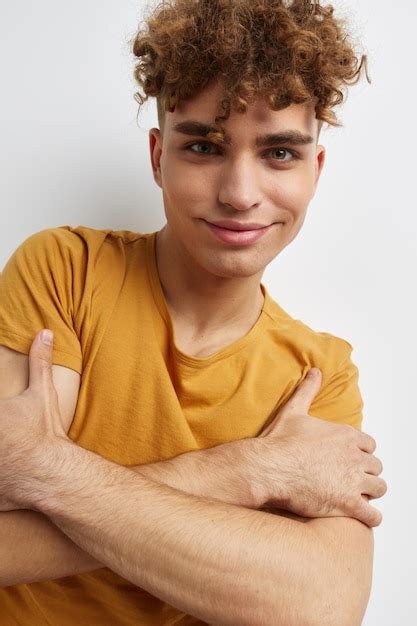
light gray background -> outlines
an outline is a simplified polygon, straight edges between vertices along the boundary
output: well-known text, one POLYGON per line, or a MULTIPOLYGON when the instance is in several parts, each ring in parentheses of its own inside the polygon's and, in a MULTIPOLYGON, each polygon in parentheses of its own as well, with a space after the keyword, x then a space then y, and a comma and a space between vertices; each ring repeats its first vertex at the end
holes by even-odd
MULTIPOLYGON (((364 626, 410 625, 417 623, 415 512, 416 477, 415 466, 416 410, 412 391, 417 382, 415 276, 417 265, 416 206, 415 40, 416 6, 413 0, 353 0, 333 3, 349 18, 370 59, 371 86, 364 82, 355 87, 340 114, 345 128, 326 131, 321 139, 329 152, 322 180, 301 232, 267 269, 263 279, 273 298, 295 317, 315 328, 346 338, 354 347, 353 358, 360 370, 360 384, 365 404, 363 430, 377 439, 376 455, 382 460, 389 493, 373 503, 383 512, 384 520, 374 531, 375 547, 373 587, 364 626)), ((150 232, 165 224, 161 191, 153 181, 149 157, 148 129, 158 124, 154 102, 144 106, 137 125, 133 61, 127 44, 143 15, 144 2, 128 0, 12 1, 0 0, 0 268, 25 237, 44 228, 66 224, 150 232)))

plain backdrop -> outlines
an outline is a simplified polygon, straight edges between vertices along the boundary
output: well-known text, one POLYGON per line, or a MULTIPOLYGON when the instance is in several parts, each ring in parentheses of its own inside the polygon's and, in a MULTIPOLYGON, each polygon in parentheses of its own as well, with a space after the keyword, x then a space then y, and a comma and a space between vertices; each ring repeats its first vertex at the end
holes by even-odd
MULTIPOLYGON (((376 454, 384 464, 383 478, 389 483, 387 495, 371 502, 385 515, 382 524, 374 529, 375 545, 373 586, 364 626, 412 625, 417 623, 415 502, 417 417, 414 390, 417 384, 415 275, 417 266, 416 200, 415 45, 416 4, 411 0, 347 0, 333 3, 351 23, 355 36, 369 56, 370 86, 365 80, 351 89, 349 98, 338 114, 345 127, 324 131, 321 142, 327 147, 327 164, 301 233, 266 269, 263 280, 271 295, 293 316, 319 331, 327 331, 347 339, 355 347, 352 356, 360 371, 360 385, 365 404, 363 429, 377 440, 376 454)), ((144 2, 128 0, 74 0, 67 2, 22 0, 0 1, 0 268, 25 237, 42 229, 65 224, 151 232, 165 225, 161 190, 152 180, 147 129, 158 125, 154 101, 144 106, 138 120, 132 57, 128 43, 143 17, 144 2)))

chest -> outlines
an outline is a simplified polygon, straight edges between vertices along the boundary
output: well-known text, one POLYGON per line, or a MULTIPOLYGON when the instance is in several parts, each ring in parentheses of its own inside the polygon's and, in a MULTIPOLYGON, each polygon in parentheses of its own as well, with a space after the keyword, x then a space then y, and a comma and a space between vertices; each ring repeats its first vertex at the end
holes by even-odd
POLYGON ((122 465, 148 463, 172 458, 190 450, 206 448, 257 435, 275 411, 293 383, 297 384, 303 371, 285 342, 278 343, 266 335, 238 350, 200 364, 181 356, 177 351, 203 359, 219 352, 240 338, 243 330, 198 338, 192 337, 180 325, 175 328, 175 340, 165 322, 145 299, 134 299, 134 305, 120 298, 101 327, 91 332, 91 345, 85 360, 80 390, 74 419, 68 434, 76 443, 122 465))

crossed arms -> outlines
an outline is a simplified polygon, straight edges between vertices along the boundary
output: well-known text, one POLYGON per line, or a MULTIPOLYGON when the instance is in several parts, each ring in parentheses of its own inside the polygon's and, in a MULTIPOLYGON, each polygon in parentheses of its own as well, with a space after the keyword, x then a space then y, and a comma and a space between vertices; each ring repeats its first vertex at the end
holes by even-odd
POLYGON ((1 585, 55 578, 106 566, 154 595, 188 613, 210 623, 223 624, 284 624, 288 626, 303 624, 333 624, 339 626, 360 624, 369 596, 372 573, 373 530, 351 517, 299 520, 242 507, 229 503, 224 487, 227 467, 222 471, 211 466, 208 454, 204 458, 204 472, 198 452, 182 455, 174 460, 138 467, 136 472, 110 462, 71 443, 65 443, 60 450, 61 467, 54 470, 53 481, 61 497, 45 496, 42 514, 31 511, 13 511, 0 514, 1 585))

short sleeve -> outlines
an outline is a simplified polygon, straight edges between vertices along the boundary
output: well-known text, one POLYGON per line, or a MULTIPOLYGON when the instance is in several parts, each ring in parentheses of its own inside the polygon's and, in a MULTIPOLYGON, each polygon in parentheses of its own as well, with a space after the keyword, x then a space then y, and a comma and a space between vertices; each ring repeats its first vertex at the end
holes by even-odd
POLYGON ((353 349, 350 343, 335 336, 336 343, 333 352, 339 356, 338 365, 327 372, 325 367, 322 368, 322 388, 311 405, 309 412, 310 415, 334 422, 350 425, 358 430, 362 430, 363 410, 364 403, 359 385, 359 371, 351 356, 353 349))
POLYGON ((32 235, 17 248, 6 264, 0 276, 0 344, 22 353, 28 354, 35 335, 41 328, 48 328, 54 331, 54 342, 53 363, 65 366, 81 373, 82 369, 82 355, 80 342, 75 329, 74 320, 83 295, 83 278, 85 267, 85 253, 82 240, 65 226, 40 231, 32 235))

